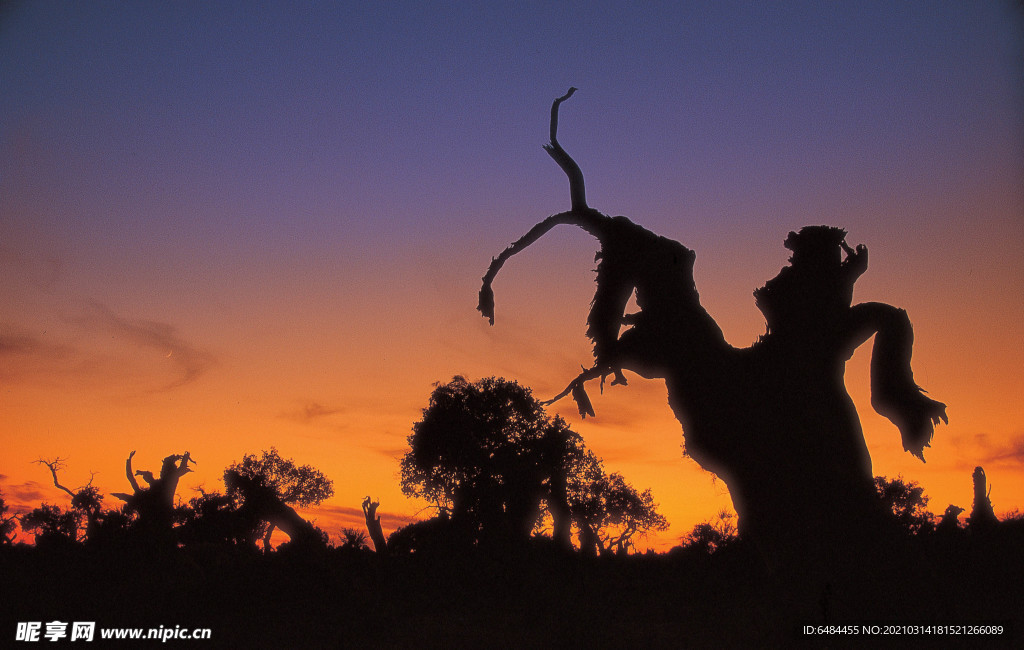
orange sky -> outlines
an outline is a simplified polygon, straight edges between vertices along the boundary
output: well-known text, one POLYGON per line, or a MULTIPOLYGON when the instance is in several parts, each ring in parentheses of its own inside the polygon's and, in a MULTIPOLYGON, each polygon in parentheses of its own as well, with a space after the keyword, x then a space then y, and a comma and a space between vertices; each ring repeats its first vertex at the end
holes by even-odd
MULTIPOLYGON (((330 534, 361 523, 360 503, 366 494, 380 500, 386 530, 430 511, 400 495, 397 460, 435 382, 495 375, 517 380, 543 399, 558 393, 592 359, 583 325, 593 290, 594 242, 578 231, 557 231, 508 263, 495 284, 498 323, 492 328, 475 310, 478 282, 492 256, 538 221, 569 206, 564 177, 538 146, 547 138, 549 102, 572 84, 582 89, 563 109, 559 138, 585 171, 590 205, 680 241, 697 252, 696 280, 702 301, 735 346, 749 345, 765 328, 750 294, 786 264, 785 233, 810 223, 838 225, 870 250, 869 269, 857 284, 855 301, 884 301, 906 309, 915 325, 915 379, 948 407, 950 425, 939 427, 924 465, 902 450, 896 429, 869 408, 866 346, 848 365, 847 384, 861 416, 876 473, 923 484, 937 514, 951 502, 970 509, 973 466, 985 466, 997 514, 1024 505, 1024 262, 1024 136, 1021 29, 999 2, 981 9, 950 3, 777 10, 761 6, 635 10, 604 2, 583 25, 562 8, 443 10, 319 8, 295 12, 283 3, 258 13, 205 9, 26 5, 0 18, 0 167, 0 494, 20 512, 44 501, 68 504, 37 459, 67 458, 61 478, 71 488, 93 479, 104 493, 125 490, 124 459, 136 449, 135 468, 155 470, 164 456, 189 450, 199 463, 178 489, 184 500, 198 487, 217 490, 226 465, 273 445, 286 457, 314 465, 335 481, 335 497, 309 514, 330 534)), ((725 487, 681 454, 682 432, 667 407, 663 383, 635 380, 593 398, 598 418, 581 422, 570 400, 556 406, 610 470, 653 492, 672 528, 647 542, 661 550, 730 503, 725 487)))

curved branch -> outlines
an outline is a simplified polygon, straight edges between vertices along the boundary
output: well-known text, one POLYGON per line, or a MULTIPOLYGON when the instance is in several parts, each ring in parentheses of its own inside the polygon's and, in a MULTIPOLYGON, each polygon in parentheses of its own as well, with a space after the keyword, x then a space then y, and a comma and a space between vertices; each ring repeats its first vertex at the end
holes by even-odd
POLYGON ((545 151, 549 154, 566 174, 570 185, 571 207, 573 211, 589 209, 586 202, 584 179, 581 169, 571 156, 561 147, 557 140, 557 126, 559 105, 573 95, 577 88, 571 87, 565 95, 554 100, 551 110, 550 129, 550 143, 544 146, 545 151))
POLYGON ((483 284, 479 293, 478 311, 489 320, 490 324, 494 325, 494 298, 491 284, 507 259, 525 249, 558 224, 575 225, 601 240, 607 229, 606 222, 610 218, 590 208, 579 211, 574 210, 550 216, 530 229, 528 233, 510 245, 496 257, 492 261, 483 279, 483 284))
POLYGON ((131 486, 136 494, 140 492, 141 489, 134 477, 132 469, 132 459, 137 451, 132 450, 126 461, 126 475, 131 486))

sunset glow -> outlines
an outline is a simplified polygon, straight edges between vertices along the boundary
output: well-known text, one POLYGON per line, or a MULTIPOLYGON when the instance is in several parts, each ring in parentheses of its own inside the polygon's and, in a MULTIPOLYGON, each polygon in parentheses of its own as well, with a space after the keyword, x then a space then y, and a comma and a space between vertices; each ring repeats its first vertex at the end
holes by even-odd
MULTIPOLYGON (((858 408, 876 474, 920 482, 936 514, 952 503, 971 510, 971 470, 984 466, 997 515, 1024 506, 1024 75, 1024 20, 1015 2, 984 3, 714 4, 656 3, 642 10, 618 3, 534 3, 440 9, 424 3, 277 5, 257 12, 243 4, 13 3, 0 9, 0 274, 0 493, 14 512, 70 501, 36 459, 66 459, 61 478, 72 489, 91 480, 105 494, 125 490, 124 459, 136 449, 135 468, 156 470, 164 456, 190 451, 198 463, 177 490, 184 501, 199 487, 218 491, 228 464, 269 447, 334 479, 335 496, 304 513, 335 539, 342 527, 363 527, 362 498, 379 500, 385 533, 431 512, 399 491, 398 462, 435 382, 495 375, 518 381, 544 400, 556 394, 593 359, 584 324, 592 295, 595 242, 577 230, 557 230, 507 264, 495 284, 498 317, 493 327, 474 310, 481 277, 492 257, 542 218, 570 207, 565 177, 544 153, 551 100, 573 85, 581 90, 562 109, 559 139, 584 170, 591 206, 620 215, 696 250, 696 283, 702 302, 734 346, 750 346, 765 329, 750 293, 786 265, 785 234, 804 225, 838 225, 870 250, 869 269, 856 286, 855 302, 881 301, 906 309, 915 326, 914 378, 949 409, 922 463, 903 451, 896 428, 870 408, 867 345, 847 365, 846 385, 858 408)), ((681 427, 668 408, 664 383, 630 376, 630 385, 591 393, 598 417, 581 421, 570 399, 553 405, 606 464, 639 488, 649 487, 672 528, 637 544, 666 551, 694 526, 731 506, 726 486, 683 455, 681 427)))

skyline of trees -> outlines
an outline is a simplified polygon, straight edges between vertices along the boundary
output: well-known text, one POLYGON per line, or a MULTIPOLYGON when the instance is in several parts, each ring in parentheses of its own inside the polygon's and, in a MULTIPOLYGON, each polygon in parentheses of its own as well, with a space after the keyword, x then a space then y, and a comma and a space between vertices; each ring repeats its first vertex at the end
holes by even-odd
MULTIPOLYGON (((441 527, 468 530, 468 543, 502 547, 507 542, 524 543, 541 534, 561 545, 591 555, 630 552, 634 538, 669 528, 649 489, 637 490, 618 472, 606 473, 602 462, 560 417, 548 417, 529 389, 495 376, 471 382, 458 375, 446 384, 438 383, 409 438, 411 448, 401 462, 403 493, 431 500, 442 522, 420 522, 385 533, 366 524, 375 548, 387 549, 385 538, 396 535, 397 549, 411 550, 441 527)), ((0 544, 18 541, 17 529, 43 544, 102 542, 141 532, 165 544, 224 543, 272 548, 271 535, 280 528, 292 539, 324 544, 326 535, 291 507, 316 505, 333 495, 333 482, 311 465, 298 465, 272 447, 259 455, 247 454, 224 470, 224 492, 202 490, 186 501, 176 494, 178 482, 195 462, 188 453, 165 457, 159 475, 143 470, 132 471, 133 451, 126 460, 126 473, 135 493, 111 493, 125 502, 121 508, 104 507, 104 496, 90 481, 74 490, 64 486, 59 475, 66 467, 63 459, 36 461, 49 470, 55 486, 71 498, 67 507, 45 502, 28 512, 13 515, 0 494, 0 544)), ((901 530, 912 535, 934 532, 939 518, 927 509, 928 499, 922 487, 910 479, 875 477, 875 488, 901 530)), ((730 513, 722 512, 717 522, 701 522, 679 538, 681 544, 714 549, 736 532, 730 513)), ((971 520, 989 525, 997 521, 984 487, 975 489, 975 505, 962 523, 957 515, 965 510, 951 504, 943 518, 945 530, 964 529, 971 520)), ((367 497, 362 504, 366 521, 379 523, 378 505, 367 497)), ((370 548, 353 537, 357 529, 338 531, 341 545, 370 548)))

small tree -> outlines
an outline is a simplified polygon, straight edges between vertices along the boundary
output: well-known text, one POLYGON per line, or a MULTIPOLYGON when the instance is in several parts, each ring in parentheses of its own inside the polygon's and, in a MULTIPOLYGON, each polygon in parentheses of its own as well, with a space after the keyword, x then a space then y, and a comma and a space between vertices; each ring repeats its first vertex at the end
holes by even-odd
POLYGON ((934 531, 934 515, 926 509, 929 498, 924 494, 923 488, 913 481, 906 481, 899 477, 894 479, 878 476, 874 479, 877 492, 880 499, 902 530, 913 535, 934 531))
POLYGON ((14 539, 13 535, 17 519, 15 515, 7 516, 8 507, 1 495, 0 498, 0 544, 10 545, 14 539))
POLYGON ((668 523, 664 516, 658 513, 650 488, 639 491, 626 481, 620 473, 605 474, 600 462, 590 453, 588 462, 581 464, 582 473, 573 477, 573 487, 570 492, 570 509, 579 528, 581 549, 587 554, 626 553, 635 536, 667 529, 668 523))
POLYGON ((239 511, 239 504, 230 496, 216 491, 208 493, 200 487, 198 495, 189 500, 188 506, 185 510, 185 519, 182 526, 182 539, 185 544, 216 544, 239 545, 245 544, 254 536, 254 532, 259 525, 259 521, 249 521, 239 511))
POLYGON ((735 515, 727 510, 723 510, 718 513, 718 520, 714 522, 705 522, 695 525, 693 529, 681 538, 681 543, 684 548, 696 550, 705 555, 710 555, 738 541, 737 527, 734 521, 735 515))
POLYGON ((339 548, 348 551, 369 551, 366 533, 355 528, 346 527, 341 529, 341 544, 339 548))
POLYGON ((224 478, 228 496, 240 504, 238 512, 259 527, 253 532, 263 540, 264 550, 270 550, 270 539, 275 529, 282 528, 295 542, 297 538, 314 541, 322 537, 314 527, 299 516, 291 506, 295 504, 301 506, 317 505, 334 494, 333 482, 320 471, 309 465, 298 466, 290 459, 283 459, 273 446, 269 451, 263 451, 260 457, 251 454, 244 456, 242 460, 233 464, 225 471, 224 478))

